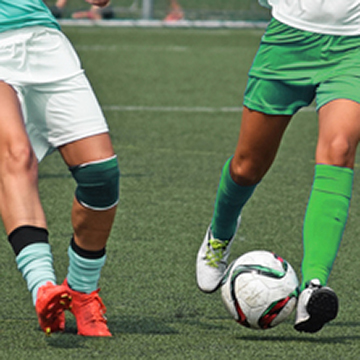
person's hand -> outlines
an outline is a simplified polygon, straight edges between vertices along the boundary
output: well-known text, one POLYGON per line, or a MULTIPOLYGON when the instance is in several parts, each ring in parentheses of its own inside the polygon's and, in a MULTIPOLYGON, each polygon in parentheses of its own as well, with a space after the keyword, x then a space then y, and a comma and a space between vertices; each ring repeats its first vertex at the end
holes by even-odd
POLYGON ((97 5, 95 6, 103 7, 109 4, 110 2, 110 0, 84 0, 87 2, 92 5, 97 5))

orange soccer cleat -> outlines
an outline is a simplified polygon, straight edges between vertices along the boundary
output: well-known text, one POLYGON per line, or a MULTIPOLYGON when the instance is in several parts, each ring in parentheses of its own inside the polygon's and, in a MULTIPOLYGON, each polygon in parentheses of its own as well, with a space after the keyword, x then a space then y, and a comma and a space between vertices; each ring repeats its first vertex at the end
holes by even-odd
POLYGON ((68 292, 66 287, 62 285, 56 285, 50 282, 48 282, 39 288, 35 307, 41 329, 49 336, 52 332, 64 331, 65 327, 65 317, 64 310, 71 308, 71 297, 68 292))
POLYGON ((112 336, 107 326, 107 320, 105 316, 106 308, 101 299, 98 293, 99 293, 100 289, 96 290, 89 294, 75 291, 70 288, 66 278, 63 283, 72 298, 72 305, 70 310, 74 316, 75 316, 78 330, 77 334, 82 336, 107 337, 112 336))

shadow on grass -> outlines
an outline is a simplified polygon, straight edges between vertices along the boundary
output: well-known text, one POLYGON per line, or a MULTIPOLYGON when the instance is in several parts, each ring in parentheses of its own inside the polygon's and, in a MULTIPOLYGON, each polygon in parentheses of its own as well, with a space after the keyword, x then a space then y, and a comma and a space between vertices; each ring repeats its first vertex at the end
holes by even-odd
POLYGON ((275 341, 284 342, 302 342, 318 344, 320 343, 325 344, 345 344, 351 341, 360 341, 360 335, 340 336, 326 336, 318 337, 320 336, 315 337, 312 335, 306 334, 308 335, 280 336, 239 336, 235 339, 247 341, 268 342, 277 342, 275 341))
POLYGON ((213 330, 216 331, 226 331, 227 327, 220 324, 214 324, 214 322, 206 322, 196 319, 197 318, 192 319, 188 316, 180 318, 176 312, 175 316, 166 318, 146 317, 141 318, 137 317, 125 316, 119 317, 118 321, 113 318, 108 323, 109 327, 114 333, 133 334, 146 334, 169 335, 179 334, 182 330, 174 330, 172 326, 176 325, 178 327, 189 327, 187 326, 209 331, 213 330))
MULTIPOLYGON (((205 322, 198 319, 180 318, 176 316, 172 318, 144 317, 134 316, 121 316, 117 317, 113 317, 108 321, 108 325, 114 337, 106 339, 105 341, 116 341, 122 334, 159 335, 182 335, 181 325, 184 329, 188 326, 204 329, 208 331, 214 330, 223 332, 228 330, 228 327, 221 324, 214 324, 214 321, 205 322), (180 330, 174 329, 173 325, 176 325, 180 330)), ((326 328, 332 331, 341 332, 341 327, 351 328, 355 329, 360 327, 360 322, 346 322, 329 324, 320 332, 315 334, 297 333, 294 329, 294 334, 285 336, 276 334, 273 335, 263 331, 253 331, 241 328, 245 333, 234 336, 236 340, 240 341, 255 342, 259 343, 264 342, 300 342, 316 344, 345 344, 351 341, 360 341, 360 335, 340 335, 332 336, 326 335, 326 328)), ((73 349, 87 347, 86 343, 91 339, 95 339, 76 335, 77 332, 75 319, 67 320, 65 333, 54 335, 48 338, 48 344, 53 347, 58 348, 73 349)))
MULTIPOLYGON (((203 322, 195 319, 185 318, 180 318, 176 315, 172 318, 161 318, 145 316, 146 317, 132 316, 125 316, 113 317, 108 320, 108 326, 114 337, 106 339, 110 341, 114 340, 123 334, 146 335, 181 335, 181 330, 173 329, 172 325, 189 326, 205 329, 208 331, 214 330, 219 331, 226 331, 226 327, 219 324, 214 325, 212 322, 203 322)), ((86 342, 90 339, 95 339, 97 338, 92 338, 77 336, 77 331, 75 319, 71 318, 66 320, 66 329, 64 333, 60 334, 55 334, 49 337, 47 341, 51 347, 69 349, 73 349, 86 347, 86 342)))
MULTIPOLYGON (((40 172, 38 177, 40 178, 38 179, 55 179, 72 178, 72 176, 70 172, 65 172, 67 171, 60 173, 50 173, 40 172)), ((124 177, 135 178, 149 177, 153 177, 153 174, 145 173, 124 173, 126 174, 121 173, 121 177, 124 178, 124 177)))
MULTIPOLYGON (((78 336, 66 336, 68 333, 67 330, 65 334, 55 335, 51 335, 51 336, 47 338, 47 341, 48 345, 54 348, 65 349, 77 349, 86 348, 86 338, 84 337, 78 336)), ((74 334, 75 335, 76 334, 76 330, 74 334)))
POLYGON ((179 332, 170 327, 167 320, 160 318, 153 317, 123 316, 118 317, 113 317, 108 321, 108 325, 111 330, 114 334, 120 333, 131 334, 150 334, 163 335, 176 334, 179 332))
MULTIPOLYGON (((171 328, 166 320, 153 317, 136 317, 127 316, 123 317, 113 318, 107 323, 114 337, 123 334, 128 334, 171 335, 178 334, 178 331, 171 328)), ((49 337, 47 341, 50 346, 58 348, 67 348, 69 349, 86 347, 85 343, 88 339, 92 339, 87 337, 77 336, 77 331, 75 319, 67 319, 65 332, 61 334, 55 334, 49 337)), ((110 342, 113 338, 108 338, 110 342)))
MULTIPOLYGON (((175 335, 181 335, 181 331, 172 328, 171 325, 179 322, 175 317, 172 321, 168 319, 153 317, 125 316, 118 317, 113 317, 108 323, 109 328, 114 336, 109 338, 97 337, 86 337, 77 335, 76 321, 72 318, 66 318, 66 329, 64 333, 55 333, 48 337, 46 337, 46 341, 49 346, 55 349, 66 349, 70 350, 74 349, 81 350, 87 350, 93 346, 92 344, 97 344, 95 346, 106 347, 106 344, 115 343, 121 340, 121 335, 158 335, 162 336, 175 335)), ((38 331, 44 336, 42 330, 38 327, 38 331)), ((197 324, 194 320, 192 325, 197 324)))
POLYGON ((260 341, 270 342, 279 341, 283 342, 286 341, 290 342, 294 341, 299 342, 319 344, 319 343, 326 344, 345 344, 350 341, 360 341, 360 335, 327 336, 326 331, 333 327, 332 332, 335 328, 337 332, 341 332, 341 327, 352 328, 360 328, 360 322, 337 322, 328 324, 319 332, 315 334, 303 333, 299 333, 294 330, 294 336, 283 336, 273 335, 275 336, 267 335, 263 336, 259 333, 256 333, 260 335, 254 335, 236 336, 236 339, 240 340, 262 342, 260 341))

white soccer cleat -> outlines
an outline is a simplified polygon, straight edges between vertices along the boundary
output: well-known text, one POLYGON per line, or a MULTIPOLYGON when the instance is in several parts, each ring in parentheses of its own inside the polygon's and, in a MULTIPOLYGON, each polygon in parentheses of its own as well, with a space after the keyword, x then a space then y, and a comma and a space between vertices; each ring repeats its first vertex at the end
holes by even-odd
POLYGON ((319 279, 313 279, 301 293, 299 297, 296 314, 296 318, 294 328, 298 331, 302 332, 314 333, 318 331, 328 322, 332 320, 337 316, 338 308, 338 299, 334 291, 329 287, 321 286, 319 279))
POLYGON ((215 291, 219 288, 227 266, 227 261, 230 254, 230 249, 236 233, 241 221, 241 216, 238 219, 236 230, 234 236, 229 240, 222 241, 218 239, 214 239, 211 230, 210 225, 207 230, 205 237, 197 255, 196 268, 196 273, 197 283, 200 290, 207 293, 211 293, 215 291))

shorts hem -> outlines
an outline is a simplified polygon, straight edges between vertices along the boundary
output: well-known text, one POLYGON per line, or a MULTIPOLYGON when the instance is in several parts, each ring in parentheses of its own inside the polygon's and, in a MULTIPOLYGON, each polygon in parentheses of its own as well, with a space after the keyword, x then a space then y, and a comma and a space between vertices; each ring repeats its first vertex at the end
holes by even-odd
POLYGON ((300 108, 294 109, 294 110, 287 108, 277 108, 273 106, 270 108, 258 103, 252 101, 246 100, 245 100, 243 104, 243 105, 251 110, 267 114, 268 115, 286 115, 291 116, 295 114, 300 108))
POLYGON ((53 141, 51 146, 55 148, 59 148, 60 147, 76 141, 84 139, 89 137, 98 135, 109 132, 109 129, 107 128, 102 128, 87 133, 77 134, 76 134, 73 136, 66 139, 60 140, 62 139, 57 139, 56 143, 54 142, 53 141))
POLYGON ((337 96, 339 97, 329 98, 323 101, 319 104, 316 105, 316 111, 319 111, 320 108, 333 101, 338 100, 349 100, 357 103, 360 104, 360 99, 355 99, 354 96, 337 96))

